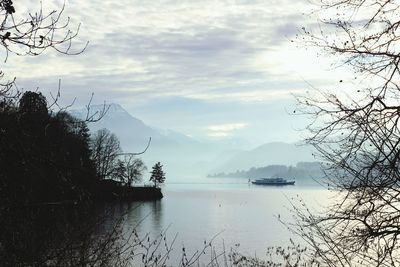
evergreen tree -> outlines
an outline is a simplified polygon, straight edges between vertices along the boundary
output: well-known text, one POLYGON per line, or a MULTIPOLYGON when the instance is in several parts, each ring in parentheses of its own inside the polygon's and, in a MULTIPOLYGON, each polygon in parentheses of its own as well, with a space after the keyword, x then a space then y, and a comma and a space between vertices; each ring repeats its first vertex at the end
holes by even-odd
POLYGON ((151 181, 154 183, 154 187, 157 187, 158 184, 164 183, 165 179, 165 173, 162 169, 162 166, 160 162, 157 162, 152 168, 150 180, 151 181))

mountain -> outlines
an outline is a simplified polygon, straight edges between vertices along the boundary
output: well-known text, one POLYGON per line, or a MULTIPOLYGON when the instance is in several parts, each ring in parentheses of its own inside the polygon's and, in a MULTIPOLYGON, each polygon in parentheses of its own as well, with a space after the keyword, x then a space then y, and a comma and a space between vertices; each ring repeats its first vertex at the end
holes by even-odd
MULTIPOLYGON (((218 146, 213 143, 200 142, 190 137, 178 132, 172 130, 153 127, 149 126, 139 119, 132 116, 119 104, 109 104, 107 108, 107 113, 97 122, 88 123, 89 130, 93 133, 100 129, 105 128, 116 134, 121 144, 123 151, 128 152, 139 152, 144 150, 151 136, 151 141, 150 146, 146 152, 140 156, 145 162, 149 170, 153 164, 159 161, 164 165, 166 171, 170 176, 181 177, 185 177, 196 175, 205 175, 210 170, 209 166, 216 154, 220 151, 218 146)), ((104 108, 104 105, 94 105, 90 107, 89 116, 98 116, 104 108)), ((70 110, 71 115, 81 119, 87 118, 87 109, 80 110, 70 110)))
MULTIPOLYGON (((204 177, 208 174, 224 171, 229 172, 270 165, 294 165, 302 161, 314 161, 311 148, 282 142, 268 143, 247 151, 242 149, 245 145, 245 140, 200 141, 173 130, 156 128, 148 125, 144 122, 128 113, 120 104, 108 104, 107 112, 102 119, 96 122, 88 123, 89 130, 93 133, 102 128, 107 128, 119 138, 123 152, 142 152, 151 138, 150 146, 146 152, 140 156, 149 168, 159 161, 163 164, 167 173, 177 179, 184 180, 191 179, 195 176, 204 177)), ((92 105, 88 116, 98 116, 104 108, 104 105, 92 105)), ((87 109, 69 111, 74 116, 83 119, 87 117, 87 109)))
MULTIPOLYGON (((178 146, 184 143, 191 142, 195 143, 195 140, 182 134, 173 131, 157 129, 149 126, 139 119, 136 118, 131 115, 122 107, 118 104, 113 103, 106 106, 107 113, 97 122, 89 123, 89 129, 93 132, 103 128, 109 129, 109 130, 117 135, 121 143, 122 148, 126 151, 137 152, 142 150, 147 144, 150 136, 152 140, 150 149, 165 147, 178 146)), ((104 108, 104 105, 94 105, 90 107, 89 116, 93 116, 97 118, 104 108)), ((74 116, 82 119, 86 117, 87 112, 86 108, 81 110, 73 110, 69 112, 74 116)))
POLYGON ((299 162, 310 162, 315 161, 313 154, 313 150, 311 146, 302 146, 295 143, 274 142, 270 143, 267 143, 250 150, 238 153, 214 169, 213 172, 230 172, 238 170, 245 170, 254 167, 261 167, 269 165, 280 165, 295 166, 299 162))

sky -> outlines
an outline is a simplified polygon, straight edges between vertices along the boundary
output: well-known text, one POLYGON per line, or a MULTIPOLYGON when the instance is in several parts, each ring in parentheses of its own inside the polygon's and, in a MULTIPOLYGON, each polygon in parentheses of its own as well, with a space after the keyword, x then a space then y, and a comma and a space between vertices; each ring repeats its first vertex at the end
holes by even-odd
MULTIPOLYGON (((302 27, 314 26, 317 20, 310 12, 314 7, 306 0, 255 1, 247 0, 226 1, 208 0, 169 1, 165 0, 144 1, 124 0, 117 1, 105 0, 82 1, 72 0, 66 2, 63 18, 70 17, 70 27, 73 31, 81 23, 79 34, 73 43, 72 51, 78 51, 89 41, 85 52, 75 56, 65 56, 52 51, 47 51, 39 57, 21 57, 10 55, 3 70, 8 77, 17 77, 17 85, 26 90, 39 89, 47 94, 51 92, 56 93, 59 79, 61 82, 61 103, 66 105, 76 98, 74 107, 78 108, 88 102, 94 92, 93 103, 119 103, 132 115, 153 126, 174 130, 201 140, 238 139, 255 145, 275 141, 295 142, 302 138, 301 129, 308 123, 308 118, 292 114, 295 107, 294 96, 303 94, 314 87, 322 88, 334 85, 346 75, 345 71, 332 68, 331 59, 323 56, 317 57, 317 50, 292 41, 302 27)), ((14 4, 17 10, 32 11, 38 9, 38 3, 24 0, 14 4)), ((44 11, 59 10, 63 1, 43 0, 44 11)))

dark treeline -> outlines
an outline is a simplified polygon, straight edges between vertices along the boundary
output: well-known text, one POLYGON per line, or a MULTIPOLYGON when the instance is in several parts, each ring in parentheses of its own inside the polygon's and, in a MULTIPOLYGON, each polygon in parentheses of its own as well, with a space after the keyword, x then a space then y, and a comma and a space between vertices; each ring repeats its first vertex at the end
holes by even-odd
POLYGON ((0 190, 2 205, 22 205, 49 202, 74 202, 87 200, 115 193, 117 187, 131 187, 134 182, 140 181, 143 172, 146 168, 142 161, 130 154, 121 156, 122 151, 116 136, 105 129, 98 131, 91 140, 86 121, 79 120, 64 111, 53 112, 48 109, 46 99, 41 93, 33 92, 26 92, 12 102, 5 98, 0 103, 0 179, 1 183, 0 190))

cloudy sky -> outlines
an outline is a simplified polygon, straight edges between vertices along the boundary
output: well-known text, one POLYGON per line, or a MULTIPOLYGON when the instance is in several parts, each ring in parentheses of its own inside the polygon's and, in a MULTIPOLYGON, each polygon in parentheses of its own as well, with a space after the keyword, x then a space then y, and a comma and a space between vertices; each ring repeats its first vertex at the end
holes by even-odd
MULTIPOLYGON (((199 139, 219 139, 236 138, 246 140, 253 144, 274 141, 296 141, 300 139, 299 129, 305 125, 306 119, 291 115, 294 108, 294 95, 301 94, 310 89, 309 83, 316 87, 330 86, 338 80, 341 74, 331 68, 326 58, 316 56, 316 51, 291 42, 300 28, 316 22, 316 18, 308 15, 311 8, 307 0, 239 0, 233 1, 201 0, 172 1, 162 0, 146 1, 122 0, 118 1, 104 0, 85 1, 81 0, 66 1, 65 16, 71 17, 70 27, 74 29, 81 22, 80 34, 75 40, 73 49, 79 50, 87 40, 89 44, 85 52, 77 56, 66 56, 50 51, 39 57, 24 57, 10 56, 3 69, 7 75, 18 77, 18 85, 29 90, 39 88, 45 92, 56 91, 59 78, 62 83, 62 102, 67 103, 77 96, 76 107, 84 104, 94 92, 94 103, 111 102, 119 103, 133 115, 151 125, 175 130, 199 139)), ((17 1, 16 10, 35 10, 32 1, 17 1)), ((60 8, 63 1, 43 0, 44 9, 60 8)))

